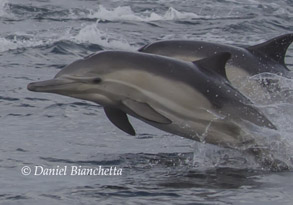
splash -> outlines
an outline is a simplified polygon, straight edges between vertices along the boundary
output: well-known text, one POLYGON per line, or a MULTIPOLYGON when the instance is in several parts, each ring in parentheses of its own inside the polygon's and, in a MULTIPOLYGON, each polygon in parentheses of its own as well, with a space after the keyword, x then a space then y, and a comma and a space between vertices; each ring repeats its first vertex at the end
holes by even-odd
POLYGON ((177 10, 171 7, 172 8, 169 8, 167 12, 164 15, 162 19, 163 20, 170 20, 168 21, 177 20, 183 20, 188 19, 186 20, 192 19, 196 19, 201 18, 204 16, 200 16, 196 14, 187 12, 180 12, 177 10))
POLYGON ((70 37, 70 40, 74 41, 78 43, 84 43, 97 44, 104 47, 114 49, 132 50, 136 50, 137 48, 133 46, 132 46, 124 39, 120 36, 109 33, 99 29, 98 26, 98 21, 97 23, 89 25, 84 26, 86 27, 81 28, 79 32, 75 35, 70 37))
POLYGON ((205 168, 218 167, 248 168, 256 169, 280 171, 285 170, 293 170, 293 142, 292 138, 293 110, 293 78, 282 76, 270 73, 263 73, 251 77, 243 83, 249 84, 253 81, 262 81, 270 91, 264 92, 266 90, 253 90, 258 98, 255 106, 262 110, 277 128, 277 130, 273 130, 256 126, 246 121, 243 126, 254 136, 255 144, 250 147, 248 151, 242 152, 205 145, 197 145, 194 151, 194 165, 205 168))
POLYGON ((293 79, 290 77, 291 73, 289 72, 287 76, 282 76, 272 73, 263 73, 252 76, 248 78, 242 82, 242 87, 246 87, 251 85, 255 85, 250 89, 250 93, 247 92, 249 97, 256 100, 253 100, 258 104, 262 106, 265 105, 272 105, 276 104, 285 103, 293 104, 293 79))

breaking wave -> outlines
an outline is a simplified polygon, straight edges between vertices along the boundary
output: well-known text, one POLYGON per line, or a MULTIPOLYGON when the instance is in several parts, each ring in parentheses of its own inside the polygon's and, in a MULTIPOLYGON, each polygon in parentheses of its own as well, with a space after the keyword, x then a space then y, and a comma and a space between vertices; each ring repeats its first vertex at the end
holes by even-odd
POLYGON ((32 36, 29 37, 25 35, 21 35, 15 34, 16 35, 5 37, 0 37, 0 42, 1 46, 0 48, 0 52, 3 52, 11 50, 21 49, 25 48, 41 46, 47 43, 49 43, 42 40, 39 40, 32 36))
POLYGON ((7 0, 0 0, 0 17, 2 17, 6 15, 7 13, 6 14, 7 4, 7 0))
POLYGON ((179 20, 194 19, 201 18, 204 16, 200 16, 194 13, 186 12, 181 12, 171 7, 164 13, 166 14, 161 15, 154 12, 149 12, 147 11, 143 13, 136 13, 132 10, 130 6, 123 6, 112 9, 106 9, 104 6, 100 5, 97 11, 91 11, 91 13, 88 17, 102 20, 115 21, 140 21, 144 22, 159 21, 166 21, 179 20))
POLYGON ((77 34, 78 35, 71 36, 70 39, 75 42, 82 43, 84 43, 97 44, 103 47, 115 49, 132 50, 136 50, 137 48, 133 46, 131 46, 127 40, 123 39, 123 37, 116 35, 112 33, 108 33, 98 28, 98 23, 95 24, 87 25, 81 29, 80 30, 77 34))
POLYGON ((1 46, 0 48, 0 52, 5 52, 5 51, 21 49, 39 47, 51 45, 57 42, 65 41, 69 41, 75 44, 86 44, 97 45, 109 49, 134 50, 136 50, 138 47, 133 46, 126 40, 123 37, 113 33, 104 31, 101 28, 100 30, 98 22, 93 24, 85 25, 78 29, 68 28, 57 30, 54 32, 50 31, 40 32, 32 34, 20 33, 16 33, 13 35, 9 35, 4 37, 0 37, 0 42, 1 46))

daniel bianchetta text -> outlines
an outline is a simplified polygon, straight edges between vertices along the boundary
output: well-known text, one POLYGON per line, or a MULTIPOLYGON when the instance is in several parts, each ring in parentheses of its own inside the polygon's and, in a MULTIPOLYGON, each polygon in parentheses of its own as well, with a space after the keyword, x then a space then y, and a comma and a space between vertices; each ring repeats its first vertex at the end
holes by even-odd
POLYGON ((115 166, 107 167, 99 166, 92 168, 81 166, 57 166, 53 168, 49 168, 44 166, 38 166, 26 166, 22 167, 21 172, 23 175, 44 176, 121 176, 123 171, 122 168, 119 168, 115 166))

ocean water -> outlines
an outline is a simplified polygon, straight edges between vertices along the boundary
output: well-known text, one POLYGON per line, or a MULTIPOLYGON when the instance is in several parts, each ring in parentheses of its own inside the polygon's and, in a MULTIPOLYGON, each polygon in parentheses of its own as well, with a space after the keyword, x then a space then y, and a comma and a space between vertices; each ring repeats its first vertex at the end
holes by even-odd
MULTIPOLYGON (((146 44, 154 41, 168 39, 191 39, 239 45, 254 45, 279 35, 293 32, 293 1, 253 0, 135 0, 102 0, 98 1, 88 0, 0 0, 0 166, 0 204, 172 204, 292 204, 293 196, 293 171, 274 171, 259 166, 248 156, 236 151, 198 143, 160 131, 135 119, 130 118, 137 132, 137 136, 130 136, 121 132, 109 122, 100 106, 93 103, 56 95, 30 92, 25 88, 27 84, 34 81, 50 79, 66 65, 80 58, 101 50, 123 50, 134 51, 146 44), (71 173, 74 168, 81 170, 118 169, 119 173, 108 175, 99 173, 93 174, 71 173), (55 174, 46 172, 40 169, 55 170, 55 174), (66 168, 66 173, 61 171, 66 168)), ((265 112, 277 126, 282 137, 279 141, 287 145, 281 149, 277 147, 275 151, 289 166, 293 148, 293 93, 293 81, 288 78, 268 74, 263 77, 276 79, 286 94, 273 99, 268 96, 259 96, 267 103, 255 105, 265 112)), ((293 70, 293 45, 287 52, 286 65, 293 70)), ((279 143, 268 137, 267 142, 279 143)))

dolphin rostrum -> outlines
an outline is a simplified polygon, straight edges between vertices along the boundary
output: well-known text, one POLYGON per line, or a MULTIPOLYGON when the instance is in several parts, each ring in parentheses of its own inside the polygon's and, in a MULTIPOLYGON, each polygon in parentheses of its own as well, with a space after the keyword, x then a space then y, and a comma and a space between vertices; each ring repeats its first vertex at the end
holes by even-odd
POLYGON ((149 53, 166 56, 188 61, 195 61, 215 54, 221 52, 228 52, 232 54, 231 59, 227 62, 226 71, 227 76, 233 86, 237 88, 242 93, 253 98, 257 98, 257 96, 251 96, 253 92, 259 94, 255 91, 258 87, 262 90, 264 82, 260 81, 249 85, 243 85, 243 80, 254 75, 264 73, 273 73, 278 75, 287 76, 290 70, 285 66, 285 57, 287 49, 293 41, 293 33, 291 34, 286 34, 272 39, 260 44, 248 47, 239 47, 230 45, 200 41, 186 40, 172 40, 160 41, 149 44, 139 49, 140 52, 149 53))
POLYGON ((269 129, 276 129, 274 125, 244 96, 231 86, 226 77, 225 64, 230 57, 230 53, 222 53, 194 62, 188 62, 151 54, 121 51, 103 51, 96 54, 74 62, 63 69, 51 80, 30 83, 27 88, 31 91, 53 93, 91 101, 102 105, 109 120, 120 129, 131 135, 135 135, 135 131, 128 119, 128 114, 162 130, 194 140, 232 148, 241 148, 254 142, 254 138, 244 124, 254 127, 263 127, 269 129))

